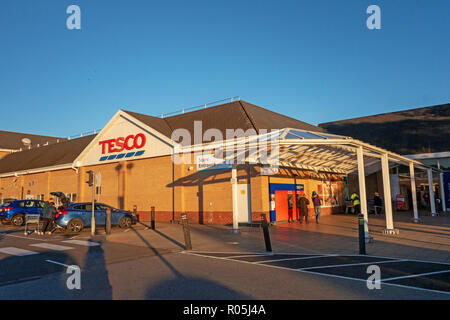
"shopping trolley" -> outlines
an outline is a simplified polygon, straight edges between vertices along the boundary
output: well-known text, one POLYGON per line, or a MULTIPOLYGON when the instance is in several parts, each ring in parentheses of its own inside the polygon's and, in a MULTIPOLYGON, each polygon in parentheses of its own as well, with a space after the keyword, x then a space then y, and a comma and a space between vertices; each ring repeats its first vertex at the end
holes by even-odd
POLYGON ((30 215, 25 215, 25 229, 24 234, 27 235, 30 233, 29 230, 29 225, 31 224, 35 224, 36 226, 37 227, 33 230, 39 232, 40 232, 40 215, 38 214, 28 214, 30 215))

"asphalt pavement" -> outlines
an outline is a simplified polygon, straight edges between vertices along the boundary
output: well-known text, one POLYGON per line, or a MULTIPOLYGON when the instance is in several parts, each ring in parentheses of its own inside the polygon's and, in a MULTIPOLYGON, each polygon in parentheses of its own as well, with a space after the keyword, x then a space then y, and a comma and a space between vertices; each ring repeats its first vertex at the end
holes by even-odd
POLYGON ((127 230, 114 228, 112 234, 107 236, 100 230, 99 234, 91 238, 88 229, 77 235, 66 234, 58 232, 49 236, 23 235, 23 229, 10 226, 0 226, 0 299, 223 299, 227 300, 240 299, 428 299, 450 300, 450 277, 448 241, 449 229, 446 218, 438 217, 428 225, 413 225, 408 222, 397 223, 402 233, 397 237, 387 237, 377 230, 376 221, 372 221, 371 231, 375 241, 368 245, 368 256, 358 256, 357 232, 351 217, 331 217, 323 217, 321 225, 301 225, 297 223, 270 227, 274 253, 265 253, 261 228, 242 228, 239 234, 230 233, 229 226, 191 225, 193 251, 185 251, 181 225, 157 223, 157 230, 150 230, 144 225, 137 225, 127 230), (68 268, 73 265, 81 268, 81 289, 68 289, 67 282, 69 277, 68 268), (380 289, 369 289, 367 285, 367 268, 372 265, 378 266, 380 270, 380 289))

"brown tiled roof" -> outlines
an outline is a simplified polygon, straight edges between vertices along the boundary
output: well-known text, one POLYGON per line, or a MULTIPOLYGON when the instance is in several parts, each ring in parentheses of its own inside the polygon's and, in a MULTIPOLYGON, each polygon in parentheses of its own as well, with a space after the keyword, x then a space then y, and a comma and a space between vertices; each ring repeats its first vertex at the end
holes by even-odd
POLYGON ((56 143, 56 140, 63 141, 68 139, 57 137, 39 135, 24 133, 4 131, 0 131, 0 149, 19 150, 26 147, 22 141, 22 139, 26 138, 30 139, 32 146, 42 145, 47 143, 56 143))
POLYGON ((444 152, 450 150, 450 104, 439 105, 381 114, 338 121, 319 124, 319 126, 331 133, 353 137, 395 152, 401 154, 412 154, 423 153, 444 152))
MULTIPOLYGON (((159 118, 129 111, 123 111, 132 116, 166 136, 170 138, 174 129, 183 128, 189 130, 193 138, 194 135, 194 120, 202 121, 203 132, 211 128, 218 128, 226 139, 226 129, 244 129, 242 130, 254 129, 259 132, 262 129, 272 129, 293 128, 316 131, 324 131, 320 128, 306 123, 268 110, 243 101, 233 102, 173 116, 164 118, 159 118)), ((7 155, 0 160, 0 173, 7 173, 72 163, 77 157, 87 146, 96 135, 89 136, 33 148, 32 149, 14 153, 7 155)))
POLYGON ((186 129, 190 132, 192 137, 194 133, 194 121, 202 121, 202 126, 203 134, 207 129, 214 128, 219 129, 226 139, 226 129, 244 129, 242 130, 254 129, 259 132, 262 128, 269 130, 273 129, 292 128, 323 132, 322 128, 276 113, 241 100, 177 115, 163 118, 153 117, 128 111, 124 111, 170 138, 173 131, 180 128, 186 129))
POLYGON ((39 168, 47 167, 72 163, 76 158, 86 147, 96 135, 91 135, 71 140, 68 140, 58 143, 51 144, 46 146, 42 146, 19 152, 15 152, 5 156, 4 158, 0 159, 0 173, 7 173, 39 168))

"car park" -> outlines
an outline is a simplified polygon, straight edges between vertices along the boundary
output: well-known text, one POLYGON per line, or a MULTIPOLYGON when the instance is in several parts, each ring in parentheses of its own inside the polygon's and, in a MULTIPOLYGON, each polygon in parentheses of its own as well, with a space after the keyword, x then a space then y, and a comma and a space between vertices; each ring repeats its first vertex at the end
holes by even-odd
POLYGON ((22 226, 25 221, 25 216, 31 214, 38 214, 42 216, 42 212, 44 205, 45 201, 35 200, 13 200, 4 202, 0 207, 0 219, 3 224, 10 223, 15 226, 22 226))

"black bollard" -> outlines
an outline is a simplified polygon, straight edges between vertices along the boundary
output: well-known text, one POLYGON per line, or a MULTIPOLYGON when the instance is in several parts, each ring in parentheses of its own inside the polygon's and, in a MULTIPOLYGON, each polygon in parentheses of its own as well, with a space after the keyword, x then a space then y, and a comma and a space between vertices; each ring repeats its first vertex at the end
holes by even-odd
POLYGON ((363 214, 359 214, 358 216, 358 220, 359 238, 359 254, 364 255, 366 255, 365 240, 365 223, 364 216, 363 214))
POLYGON ((155 230, 155 208, 153 205, 151 208, 151 229, 154 230, 155 230))
POLYGON ((266 219, 266 215, 265 214, 261 214, 261 222, 263 230, 264 237, 266 249, 267 252, 272 252, 270 237, 268 227, 268 223, 266 219))
POLYGON ((106 211, 106 233, 107 235, 111 234, 111 211, 112 210, 108 209, 106 211))
POLYGON ((135 204, 133 207, 133 211, 135 218, 136 216, 136 220, 137 222, 141 221, 139 219, 139 215, 137 213, 137 207, 135 204))
POLYGON ((182 220, 183 230, 185 241, 185 246, 186 250, 192 250, 192 246, 191 242, 190 231, 188 223, 187 215, 186 214, 182 214, 181 216, 182 220))

